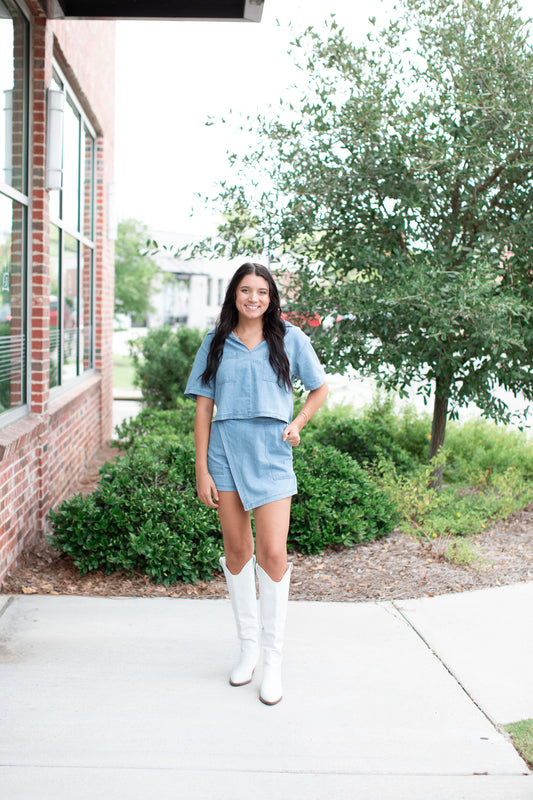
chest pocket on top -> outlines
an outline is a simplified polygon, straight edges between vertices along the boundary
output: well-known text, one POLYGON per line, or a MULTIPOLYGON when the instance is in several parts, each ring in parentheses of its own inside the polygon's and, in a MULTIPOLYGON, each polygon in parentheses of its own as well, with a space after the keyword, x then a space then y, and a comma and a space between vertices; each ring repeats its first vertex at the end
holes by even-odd
POLYGON ((271 366, 268 358, 264 361, 263 368, 263 380, 274 383, 277 383, 278 380, 277 375, 271 366))
MULTIPOLYGON (((275 384, 279 387, 277 375, 267 360, 263 366, 263 377, 264 381, 275 384)), ((289 394, 291 394, 291 390, 287 390, 287 389, 284 385, 279 389, 282 389, 289 394)))
POLYGON ((239 357, 234 355, 230 356, 224 355, 218 369, 216 379, 219 384, 235 383, 239 378, 239 357))

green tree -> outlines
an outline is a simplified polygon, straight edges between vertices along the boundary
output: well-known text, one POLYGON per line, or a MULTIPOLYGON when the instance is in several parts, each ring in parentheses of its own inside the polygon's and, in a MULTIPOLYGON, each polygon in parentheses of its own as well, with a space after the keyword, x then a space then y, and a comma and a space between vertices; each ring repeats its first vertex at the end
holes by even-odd
POLYGON ((158 268, 155 262, 145 254, 147 241, 149 237, 147 226, 137 220, 130 219, 119 222, 118 233, 115 251, 115 314, 126 314, 131 316, 134 321, 141 321, 150 309, 150 285, 152 280, 158 272, 158 268))
POLYGON ((234 186, 223 186, 218 200, 227 213, 224 237, 214 246, 236 255, 241 238, 231 236, 231 208, 247 208, 265 252, 288 251, 300 268, 292 275, 297 310, 329 314, 334 322, 314 335, 314 343, 332 372, 351 366, 375 377, 387 388, 403 392, 416 381, 426 399, 435 390, 430 459, 444 443, 446 420, 456 416, 459 408, 473 400, 487 416, 507 422, 511 411, 497 395, 498 387, 533 398, 533 291, 531 266, 533 259, 532 50, 517 0, 401 0, 395 17, 382 29, 374 18, 365 44, 354 46, 333 18, 322 33, 310 28, 295 40, 293 50, 305 75, 305 88, 282 103, 278 114, 261 117, 256 127, 258 145, 239 162, 241 177, 234 186))

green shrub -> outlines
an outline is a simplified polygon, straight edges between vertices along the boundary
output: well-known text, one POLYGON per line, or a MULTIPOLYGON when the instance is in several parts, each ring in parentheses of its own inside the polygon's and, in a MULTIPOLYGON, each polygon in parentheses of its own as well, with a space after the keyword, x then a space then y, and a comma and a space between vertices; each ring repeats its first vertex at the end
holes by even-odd
MULTIPOLYGON (((325 409, 306 427, 301 446, 294 453, 298 492, 293 502, 288 544, 304 553, 318 553, 328 546, 349 546, 388 534, 398 522, 402 530, 430 538, 440 536, 465 537, 483 530, 491 520, 503 518, 529 503, 533 492, 533 458, 531 446, 523 435, 476 420, 462 426, 450 425, 445 449, 431 466, 427 463, 428 420, 409 411, 394 416, 391 404, 382 403, 357 415, 347 408, 325 409), (431 486, 432 470, 441 463, 450 482, 441 492, 431 486)), ((126 455, 102 467, 100 486, 86 499, 78 495, 51 512, 53 546, 71 556, 81 572, 101 568, 109 572, 121 569, 142 571, 156 581, 167 584, 179 580, 190 582, 211 578, 223 549, 217 513, 201 504, 196 497, 193 441, 194 403, 178 397, 172 410, 144 409, 138 417, 116 428, 126 455)), ((467 549, 455 539, 455 559, 469 557, 467 549)))
POLYGON ((449 538, 445 552, 445 557, 448 561, 461 565, 468 566, 472 565, 478 568, 484 567, 485 562, 481 553, 469 535, 461 538, 453 537, 449 538))
POLYGON ((167 584, 178 581, 194 582, 211 578, 223 549, 217 514, 197 501, 194 480, 194 445, 190 438, 146 436, 139 440, 127 455, 103 466, 100 471, 100 483, 96 491, 86 498, 77 495, 49 513, 53 529, 50 540, 54 547, 72 557, 81 573, 101 568, 108 573, 121 569, 141 571, 157 582, 167 584))
POLYGON ((175 409, 178 398, 182 398, 195 356, 204 338, 202 331, 181 326, 175 329, 165 326, 148 330, 146 335, 130 343, 131 354, 135 370, 135 385, 141 388, 144 401, 150 408, 167 409, 175 409))
POLYGON ((412 407, 406 407, 397 414, 391 414, 383 418, 383 424, 390 426, 390 432, 396 444, 405 451, 419 464, 427 464, 429 457, 429 453, 432 423, 431 416, 427 413, 418 414, 412 407))
MULTIPOLYGON (((516 469, 526 481, 533 480, 533 442, 529 441, 525 433, 510 427, 494 424, 482 418, 477 418, 462 422, 448 422, 445 441, 446 461, 444 469, 444 482, 457 484, 489 485, 496 475, 505 473, 510 469, 516 469)), ((377 415, 390 432, 396 444, 411 455, 419 464, 427 464, 431 431, 431 417, 427 414, 419 414, 411 408, 406 408, 398 414, 389 413, 385 403, 366 410, 363 415, 373 418, 377 415)))
POLYGON ((492 485, 498 475, 504 474, 510 470, 516 471, 525 481, 533 481, 533 443, 529 441, 524 433, 509 427, 494 424, 482 419, 473 419, 462 424, 450 423, 447 430, 445 445, 447 456, 447 463, 444 475, 446 481, 457 483, 468 483, 478 486, 492 485))
POLYGON ((391 532, 397 518, 394 505, 386 493, 380 490, 366 472, 348 455, 334 448, 306 441, 295 452, 295 470, 298 481, 298 494, 293 500, 289 538, 289 544, 304 553, 317 553, 331 545, 351 546, 362 541, 375 539, 391 532))
POLYGON ((374 466, 383 458, 392 461, 402 473, 415 467, 415 461, 409 453, 397 444, 392 435, 390 419, 369 413, 364 413, 356 416, 351 410, 344 407, 333 407, 323 411, 312 420, 308 432, 315 441, 325 446, 332 446, 348 454, 362 466, 374 466))
POLYGON ((402 531, 430 538, 446 535, 463 536, 479 533, 487 527, 490 521, 507 517, 512 512, 524 507, 530 501, 533 491, 533 484, 525 482, 517 471, 511 469, 495 478, 493 485, 474 489, 460 485, 447 485, 440 491, 431 485, 432 472, 435 466, 441 464, 446 468, 446 452, 442 451, 431 465, 421 466, 407 475, 400 475, 392 462, 381 464, 380 485, 395 502, 400 518, 399 526, 402 531))
POLYGON ((124 450, 128 450, 141 442, 146 435, 173 436, 178 435, 184 437, 194 433, 195 402, 185 398, 178 398, 176 402, 176 408, 165 410, 149 408, 142 409, 136 417, 126 420, 115 428, 118 439, 112 443, 124 450))
MULTIPOLYGON (((49 513, 53 531, 50 540, 54 547, 70 556, 81 572, 102 568, 109 573, 120 569, 141 571, 157 582, 167 584, 180 580, 192 582, 212 577, 223 549, 218 515, 200 503, 196 497, 194 444, 192 435, 176 436, 175 430, 182 422, 179 411, 144 411, 140 418, 120 427, 127 454, 101 467, 99 488, 85 499, 78 494, 49 513)), ((331 545, 350 545, 387 534, 392 530, 396 517, 393 503, 352 458, 334 448, 304 442, 295 453, 295 467, 300 490, 293 503, 289 542, 303 552, 316 553, 331 545)))

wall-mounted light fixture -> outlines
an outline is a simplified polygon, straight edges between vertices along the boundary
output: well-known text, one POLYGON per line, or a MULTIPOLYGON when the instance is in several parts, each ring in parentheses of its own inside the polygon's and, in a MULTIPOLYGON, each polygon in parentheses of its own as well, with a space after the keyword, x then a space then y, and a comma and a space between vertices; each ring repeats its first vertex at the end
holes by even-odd
POLYGON ((264 0, 245 0, 243 19, 247 21, 257 22, 261 22, 262 15, 264 4, 264 0))
POLYGON ((63 122, 65 94, 63 90, 53 89, 49 88, 47 92, 47 141, 46 164, 46 175, 45 184, 47 190, 58 189, 62 189, 63 157, 63 122))

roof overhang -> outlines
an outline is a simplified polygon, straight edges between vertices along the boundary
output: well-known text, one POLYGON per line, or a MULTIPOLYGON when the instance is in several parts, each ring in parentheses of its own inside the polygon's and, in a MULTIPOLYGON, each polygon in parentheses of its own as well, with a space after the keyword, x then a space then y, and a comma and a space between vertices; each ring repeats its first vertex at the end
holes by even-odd
POLYGON ((201 20, 220 20, 260 22, 265 0, 39 0, 49 19, 148 19, 201 20))

